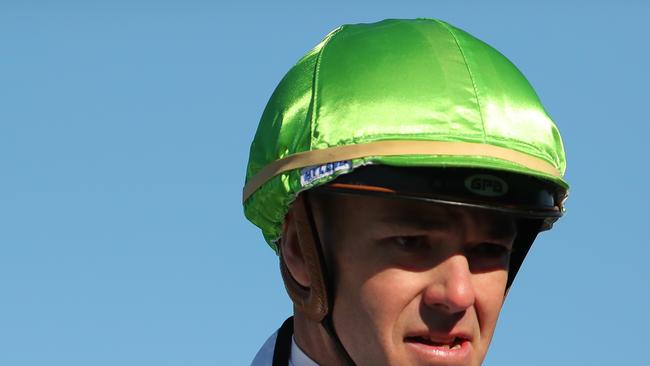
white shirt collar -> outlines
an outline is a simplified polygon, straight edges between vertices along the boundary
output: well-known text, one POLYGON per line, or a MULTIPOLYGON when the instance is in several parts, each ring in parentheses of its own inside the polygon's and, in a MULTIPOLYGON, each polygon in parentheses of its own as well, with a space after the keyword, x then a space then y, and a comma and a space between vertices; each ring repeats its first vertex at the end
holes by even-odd
POLYGON ((290 355, 289 366, 317 366, 319 365, 315 362, 304 353, 296 343, 294 337, 292 337, 291 353, 290 355))

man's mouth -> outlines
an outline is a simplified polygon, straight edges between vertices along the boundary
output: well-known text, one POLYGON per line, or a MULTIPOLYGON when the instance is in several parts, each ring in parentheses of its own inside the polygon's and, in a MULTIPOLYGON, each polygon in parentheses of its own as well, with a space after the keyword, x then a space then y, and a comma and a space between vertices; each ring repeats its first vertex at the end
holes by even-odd
POLYGON ((420 359, 423 364, 437 364, 450 366, 465 365, 469 364, 474 353, 473 348, 471 335, 463 333, 447 334, 437 334, 425 332, 418 332, 404 337, 404 342, 408 349, 409 353, 420 359))
POLYGON ((417 343, 424 344, 429 346, 452 350, 461 349, 462 343, 468 339, 459 337, 455 337, 451 339, 447 340, 435 340, 429 337, 425 336, 412 336, 405 338, 405 342, 410 343, 417 343))

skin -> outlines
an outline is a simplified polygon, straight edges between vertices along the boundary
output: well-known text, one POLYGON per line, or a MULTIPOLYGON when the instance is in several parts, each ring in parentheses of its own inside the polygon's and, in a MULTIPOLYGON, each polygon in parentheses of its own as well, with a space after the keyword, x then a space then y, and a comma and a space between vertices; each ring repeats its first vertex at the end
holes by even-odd
MULTIPOLYGON (((514 220, 485 211, 427 203, 365 196, 327 194, 319 197, 312 196, 313 211, 319 235, 335 277, 334 325, 343 345, 357 365, 480 365, 486 355, 504 299, 509 258, 516 232, 514 220), (418 337, 425 337, 449 344, 455 339, 463 343, 464 357, 441 357, 430 354, 431 346, 418 337)), ((294 317, 294 337, 299 347, 320 365, 339 365, 343 363, 332 342, 320 323, 311 320, 296 310, 294 317)), ((309 287, 310 279, 301 256, 291 210, 286 218, 281 253, 291 274, 303 287, 309 287)))

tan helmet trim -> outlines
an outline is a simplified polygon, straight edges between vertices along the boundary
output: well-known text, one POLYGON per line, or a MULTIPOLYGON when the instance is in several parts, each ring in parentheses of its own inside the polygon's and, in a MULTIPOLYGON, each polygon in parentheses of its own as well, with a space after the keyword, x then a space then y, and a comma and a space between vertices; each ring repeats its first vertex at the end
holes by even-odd
POLYGON ((340 161, 375 156, 424 155, 477 156, 495 158, 511 162, 545 174, 557 177, 562 176, 555 166, 539 158, 517 151, 493 145, 478 143, 411 140, 387 140, 360 144, 339 146, 328 148, 297 153, 275 161, 267 165, 251 178, 243 188, 243 202, 268 180, 277 175, 294 169, 340 161))

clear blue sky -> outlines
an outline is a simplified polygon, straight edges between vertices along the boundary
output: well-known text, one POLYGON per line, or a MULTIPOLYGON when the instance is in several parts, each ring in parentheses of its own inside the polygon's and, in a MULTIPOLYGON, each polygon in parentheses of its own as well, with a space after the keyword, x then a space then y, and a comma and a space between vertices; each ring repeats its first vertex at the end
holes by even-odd
POLYGON ((573 184, 567 214, 552 231, 541 236, 528 257, 505 305, 486 365, 646 365, 650 323, 650 246, 647 239, 650 123, 647 112, 650 80, 647 19, 650 9, 643 1, 333 1, 316 4, 310 1, 209 2, 187 1, 3 1, 0 5, 0 365, 248 365, 259 346, 291 312, 273 252, 266 247, 258 230, 243 218, 240 200, 249 145, 266 101, 286 70, 329 31, 342 23, 374 22, 386 18, 433 17, 443 19, 485 40, 508 56, 526 74, 562 131, 568 155, 568 180, 573 184))

